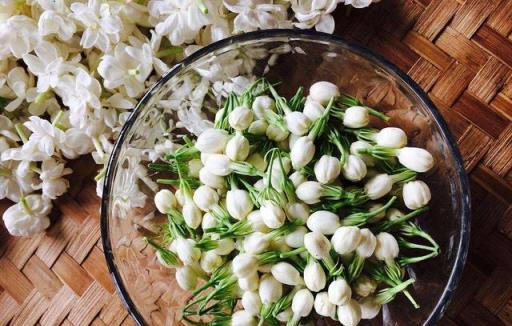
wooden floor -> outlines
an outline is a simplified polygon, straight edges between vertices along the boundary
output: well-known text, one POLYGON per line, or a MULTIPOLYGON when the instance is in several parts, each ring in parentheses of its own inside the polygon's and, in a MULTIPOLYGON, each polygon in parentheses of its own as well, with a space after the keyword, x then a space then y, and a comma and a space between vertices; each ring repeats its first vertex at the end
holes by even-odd
MULTIPOLYGON (((336 12, 336 34, 363 44, 380 53, 396 64, 420 84, 441 111, 458 141, 471 182, 473 217, 470 253, 462 281, 456 295, 441 325, 512 325, 512 0, 382 0, 382 2, 364 10, 351 10, 349 17, 343 7, 336 12)), ((106 268, 100 241, 99 208, 92 176, 95 168, 90 160, 75 162, 75 169, 83 172, 72 177, 72 191, 58 201, 52 215, 53 225, 46 233, 29 239, 10 237, 4 228, 0 226, 0 325, 132 325, 133 321, 128 316, 115 292, 106 268)), ((7 208, 7 202, 0 202, 0 214, 7 208)))

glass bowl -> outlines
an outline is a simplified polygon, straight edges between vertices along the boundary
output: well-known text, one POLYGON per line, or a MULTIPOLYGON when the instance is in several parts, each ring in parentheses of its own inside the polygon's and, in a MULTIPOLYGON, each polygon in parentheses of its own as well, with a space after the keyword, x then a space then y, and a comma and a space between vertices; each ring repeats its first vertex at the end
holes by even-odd
MULTIPOLYGON (((198 133, 212 121, 215 108, 201 110, 201 99, 209 84, 219 92, 233 89, 232 78, 238 76, 267 76, 272 81, 284 81, 278 88, 288 96, 300 85, 309 85, 316 80, 327 80, 336 83, 342 92, 359 98, 366 104, 380 109, 392 117, 391 124, 406 130, 411 144, 427 148, 437 161, 435 169, 423 177, 432 189, 431 210, 418 221, 440 244, 442 252, 437 258, 416 265, 408 271, 416 280, 411 291, 422 308, 415 310, 400 296, 392 303, 384 307, 376 319, 360 324, 407 325, 430 325, 440 319, 447 306, 461 276, 468 248, 470 217, 469 185, 456 143, 440 114, 417 84, 395 66, 367 49, 334 36, 310 31, 288 30, 273 30, 245 34, 220 41, 197 51, 175 66, 147 92, 126 122, 114 147, 106 171, 101 208, 103 246, 109 269, 118 290, 130 313, 139 325, 181 325, 178 309, 188 297, 175 283, 172 269, 164 268, 156 261, 153 250, 146 245, 142 237, 163 217, 156 215, 152 199, 156 176, 145 170, 145 163, 156 158, 162 150, 172 148, 172 143, 164 140, 178 138, 188 133, 198 133)), ((319 325, 337 324, 318 319, 315 323, 319 325)), ((245 80, 239 77, 238 82, 245 80)))

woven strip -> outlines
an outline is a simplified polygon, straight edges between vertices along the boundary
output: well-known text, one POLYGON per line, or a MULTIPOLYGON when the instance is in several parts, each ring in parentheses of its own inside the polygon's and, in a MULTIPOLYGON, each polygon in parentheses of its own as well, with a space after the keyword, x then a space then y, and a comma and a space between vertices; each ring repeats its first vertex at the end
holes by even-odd
MULTIPOLYGON (((336 13, 336 34, 363 44, 380 53, 409 74, 425 90, 444 116, 457 140, 470 176, 473 207, 472 241, 467 266, 457 293, 440 325, 512 325, 512 0, 382 0, 382 2, 363 10, 352 10, 348 17, 342 7, 336 13)), ((72 176, 70 193, 59 199, 52 214, 52 227, 45 233, 29 239, 10 237, 4 228, 0 226, 0 325, 133 325, 114 289, 104 261, 100 238, 99 215, 99 203, 92 178, 96 168, 90 159, 83 159, 73 163, 72 169, 83 172, 72 176)), ((0 215, 8 206, 8 202, 0 202, 0 215)))

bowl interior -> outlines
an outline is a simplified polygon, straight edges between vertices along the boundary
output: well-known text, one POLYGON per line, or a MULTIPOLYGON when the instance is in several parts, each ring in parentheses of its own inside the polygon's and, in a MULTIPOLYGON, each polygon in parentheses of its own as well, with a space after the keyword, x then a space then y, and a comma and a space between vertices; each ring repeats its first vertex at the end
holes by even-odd
POLYGON ((418 221, 440 244, 442 252, 437 258, 414 266, 408 271, 416 280, 412 291, 421 308, 415 311, 402 296, 385 307, 377 318, 366 324, 403 325, 431 324, 440 317, 457 283, 465 258, 467 247, 469 216, 469 196, 467 182, 455 144, 443 120, 416 85, 395 67, 367 50, 325 34, 291 31, 268 31, 247 34, 220 42, 199 51, 174 68, 148 92, 127 122, 113 151, 107 172, 102 203, 102 233, 108 264, 120 292, 137 322, 156 325, 180 325, 177 310, 188 296, 175 283, 172 270, 161 267, 142 239, 143 233, 153 229, 160 216, 155 216, 152 199, 156 176, 144 169, 146 163, 159 155, 152 150, 157 145, 162 148, 172 148, 171 142, 188 133, 198 133, 209 124, 218 106, 212 98, 208 109, 200 105, 208 88, 231 90, 235 76, 266 76, 270 81, 281 81, 279 89, 288 96, 299 86, 308 86, 317 80, 327 80, 337 84, 342 92, 362 99, 365 104, 382 110, 392 117, 390 124, 405 129, 411 144, 427 148, 436 160, 436 169, 420 177, 427 182, 432 190, 431 210, 418 221))

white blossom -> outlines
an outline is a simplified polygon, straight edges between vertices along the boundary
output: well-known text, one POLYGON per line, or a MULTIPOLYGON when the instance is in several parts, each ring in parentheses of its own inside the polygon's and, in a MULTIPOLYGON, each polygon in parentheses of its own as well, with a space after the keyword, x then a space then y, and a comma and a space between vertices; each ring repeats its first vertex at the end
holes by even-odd
POLYGON ((308 29, 314 27, 318 31, 328 33, 334 33, 335 22, 333 17, 331 14, 336 8, 338 0, 325 0, 321 1, 315 0, 292 0, 292 9, 298 22, 293 24, 300 29, 308 29))
POLYGON ((230 11, 237 14, 234 20, 234 32, 237 33, 254 31, 260 29, 285 28, 291 28, 291 23, 288 19, 287 9, 284 5, 276 4, 272 1, 264 0, 224 0, 223 2, 225 7, 230 11))
POLYGON ((50 225, 50 221, 48 215, 52 208, 51 201, 43 196, 34 194, 22 198, 20 202, 8 208, 3 215, 3 220, 8 232, 15 236, 30 236, 42 231, 50 225))
POLYGON ((3 44, 0 48, 0 59, 4 59, 11 55, 18 59, 33 50, 40 40, 40 36, 36 24, 32 18, 22 15, 17 15, 11 17, 4 22, 0 22, 0 44, 3 44))

